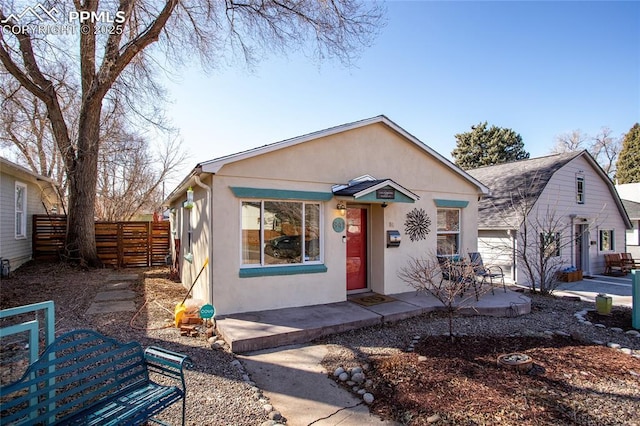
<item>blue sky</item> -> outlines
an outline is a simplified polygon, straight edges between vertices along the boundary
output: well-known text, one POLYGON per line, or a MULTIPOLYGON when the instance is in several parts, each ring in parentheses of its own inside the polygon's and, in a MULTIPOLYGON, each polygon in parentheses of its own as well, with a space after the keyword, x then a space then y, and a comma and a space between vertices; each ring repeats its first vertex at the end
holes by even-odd
POLYGON ((337 62, 315 63, 300 54, 267 57, 250 71, 241 64, 224 67, 206 76, 196 65, 178 74, 180 80, 166 83, 170 100, 167 114, 180 129, 185 149, 192 155, 178 179, 183 178, 198 162, 350 122, 383 114, 447 158, 455 147, 455 134, 469 131, 472 125, 484 121, 519 132, 532 157, 549 154, 557 135, 578 129, 594 137, 603 126, 610 127, 615 137, 625 133, 640 119, 640 2, 461 2, 393 1, 387 3, 387 23, 371 47, 363 51, 354 67, 346 68, 337 62))

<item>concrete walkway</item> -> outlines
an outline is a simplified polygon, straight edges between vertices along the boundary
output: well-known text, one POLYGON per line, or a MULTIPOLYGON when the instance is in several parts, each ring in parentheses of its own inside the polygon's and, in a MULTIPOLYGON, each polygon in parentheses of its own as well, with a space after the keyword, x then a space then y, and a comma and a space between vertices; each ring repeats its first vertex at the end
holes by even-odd
POLYGON ((350 426, 375 425, 384 426, 400 425, 398 423, 382 420, 370 414, 369 409, 362 399, 349 392, 327 377, 327 373, 323 370, 321 363, 328 351, 327 347, 322 345, 311 346, 289 346, 261 351, 238 356, 249 373, 251 378, 268 398, 270 402, 287 420, 287 426, 327 426, 331 425, 350 426))
MULTIPOLYGON (((217 320, 218 329, 236 353, 253 350, 237 356, 242 362, 251 378, 267 397, 272 405, 286 418, 288 426, 359 426, 363 425, 380 426, 400 426, 397 422, 383 420, 372 414, 363 399, 343 388, 330 378, 322 366, 322 361, 329 351, 326 345, 290 345, 297 341, 307 342, 317 337, 361 327, 399 320, 442 308, 442 303, 432 296, 414 292, 390 295, 395 300, 371 306, 363 306, 349 301, 324 305, 282 309, 233 315, 217 320), (275 348, 255 350, 261 346, 280 346, 275 348)), ((511 316, 529 313, 531 308, 530 299, 519 292, 496 290, 495 295, 487 294, 469 308, 461 309, 461 313, 499 316, 511 316)))
POLYGON ((625 276, 612 276, 598 275, 575 282, 565 283, 560 283, 553 294, 557 296, 570 296, 579 297, 583 300, 595 303, 595 298, 600 292, 611 296, 613 305, 632 307, 632 275, 628 274, 625 276))
MULTIPOLYGON (((417 316, 431 311, 444 309, 442 303, 429 294, 411 292, 389 295, 396 300, 371 306, 362 306, 349 301, 328 304, 235 314, 217 318, 216 323, 218 331, 234 353, 240 353, 296 344, 306 343, 323 336, 374 325, 397 321, 406 318, 417 316)), ((482 315, 511 317, 530 313, 532 301, 521 293, 496 289, 495 295, 486 294, 466 307, 459 310, 458 314, 482 315)))
POLYGON ((138 275, 130 273, 124 274, 115 272, 109 276, 108 281, 105 285, 103 291, 97 293, 93 303, 91 304, 86 313, 90 315, 118 312, 135 312, 136 308, 135 303, 136 293, 130 289, 130 285, 138 279, 138 275))

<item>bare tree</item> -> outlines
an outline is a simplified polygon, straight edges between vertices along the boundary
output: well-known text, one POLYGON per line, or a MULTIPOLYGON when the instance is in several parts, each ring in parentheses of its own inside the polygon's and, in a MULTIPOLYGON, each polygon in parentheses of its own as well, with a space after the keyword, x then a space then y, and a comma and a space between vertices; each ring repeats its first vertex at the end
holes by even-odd
POLYGON ((612 136, 612 132, 610 128, 606 127, 602 127, 600 131, 596 136, 592 137, 579 130, 575 130, 570 133, 561 134, 556 137, 556 144, 550 153, 557 154, 578 151, 585 149, 589 152, 602 168, 608 176, 612 179, 615 174, 615 168, 618 156, 622 148, 622 142, 623 136, 617 138, 612 136))
POLYGON ((622 148, 622 137, 617 138, 612 136, 612 130, 607 127, 602 127, 600 131, 596 136, 592 138, 592 143, 589 149, 590 153, 603 169, 611 180, 615 174, 618 156, 622 148))
MULTIPOLYGON (((180 146, 178 137, 169 133, 165 141, 158 143, 154 153, 148 140, 129 129, 132 125, 116 101, 110 104, 110 108, 101 118, 100 153, 95 218, 101 220, 129 220, 142 209, 152 211, 162 202, 161 186, 183 162, 186 156, 180 146)), ((0 87, 2 98, 0 116, 2 125, 0 129, 0 147, 16 152, 16 161, 35 172, 53 179, 57 182, 60 199, 64 201, 66 193, 66 177, 62 164, 62 157, 56 148, 44 105, 40 100, 11 80, 4 80, 0 87)), ((71 115, 78 104, 65 104, 65 113, 71 115)), ((63 204, 61 212, 67 211, 63 204)))
POLYGON ((566 133, 556 136, 556 144, 550 153, 557 154, 576 151, 584 150, 584 144, 589 140, 589 136, 585 134, 580 130, 574 130, 570 133, 566 133))
MULTIPOLYGON (((41 101, 25 90, 13 79, 8 74, 0 72, 0 147, 7 152, 14 152, 18 163, 38 174, 51 178, 55 181, 60 197, 63 202, 66 191, 66 178, 61 156, 55 145, 48 122, 46 109, 41 101)), ((63 203, 62 211, 66 210, 63 203)), ((68 105, 63 106, 66 110, 68 105)))
MULTIPOLYGON (((94 218, 100 147, 100 125, 105 102, 116 98, 126 103, 134 111, 143 110, 145 105, 156 105, 153 92, 159 90, 154 78, 162 57, 173 66, 181 65, 183 60, 198 54, 205 65, 215 65, 216 59, 225 55, 229 46, 238 48, 248 61, 255 59, 257 53, 273 50, 285 51, 292 45, 310 48, 317 58, 334 57, 348 64, 353 60, 361 47, 367 45, 380 26, 382 15, 376 3, 347 0, 293 2, 272 0, 181 1, 167 0, 162 2, 123 0, 118 1, 74 0, 72 8, 66 3, 44 1, 40 4, 70 18, 74 12, 78 25, 78 35, 43 34, 38 30, 42 25, 30 27, 23 12, 32 2, 5 1, 0 7, 0 60, 10 75, 45 105, 54 140, 63 160, 69 189, 66 247, 67 257, 91 265, 99 265, 95 242, 94 218), (79 86, 77 122, 64 111, 60 85, 68 77, 73 77, 79 86), (149 96, 154 102, 143 102, 145 96, 149 96)), ((32 22, 54 25, 58 22, 40 16, 32 22)))
POLYGON ((473 266, 465 262, 454 262, 450 260, 439 262, 437 256, 430 256, 425 258, 411 258, 406 266, 402 267, 398 273, 398 277, 418 291, 430 294, 443 304, 447 313, 449 322, 449 335, 452 341, 454 339, 453 320, 455 313, 460 310, 473 307, 473 302, 492 289, 487 285, 481 286, 475 274, 473 266))
POLYGON ((179 147, 179 139, 175 137, 166 140, 155 154, 151 152, 146 139, 132 134, 106 143, 100 153, 99 166, 99 177, 97 186, 96 217, 101 220, 116 221, 128 221, 144 210, 152 212, 161 204, 162 183, 166 180, 171 178, 177 167, 183 163, 185 156, 183 152, 179 147))
MULTIPOLYGON (((558 272, 572 264, 573 259, 565 254, 572 252, 571 247, 582 235, 574 233, 572 218, 568 211, 558 210, 559 199, 549 199, 533 196, 534 188, 539 188, 541 184, 541 177, 537 173, 532 176, 523 176, 521 180, 513 183, 510 201, 504 205, 504 212, 501 216, 504 220, 505 227, 516 230, 517 241, 514 246, 492 246, 493 250, 509 255, 514 252, 516 260, 522 267, 525 277, 533 292, 548 294, 552 293, 558 286, 558 272)), ((585 232, 590 228, 594 229, 598 226, 599 214, 588 223, 583 223, 585 232)))
POLYGON ((562 216, 558 215, 556 211, 547 206, 546 210, 533 215, 533 211, 527 215, 520 228, 520 244, 516 245, 515 251, 517 259, 524 267, 525 274, 533 292, 538 290, 543 294, 550 294, 558 286, 558 273, 567 262, 566 258, 560 256, 562 249, 572 243, 571 238, 562 230, 566 230, 566 225, 563 221, 562 216))

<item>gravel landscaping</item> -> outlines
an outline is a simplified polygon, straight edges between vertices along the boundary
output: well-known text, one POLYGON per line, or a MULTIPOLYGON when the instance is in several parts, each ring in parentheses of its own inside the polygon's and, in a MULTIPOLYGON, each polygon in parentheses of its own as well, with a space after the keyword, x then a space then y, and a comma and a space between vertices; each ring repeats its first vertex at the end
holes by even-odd
POLYGON ((334 377, 336 381, 355 392, 370 392, 375 398, 370 408, 376 414, 408 425, 443 424, 460 425, 640 425, 640 334, 630 328, 631 315, 629 308, 616 308, 610 317, 601 317, 593 312, 593 303, 533 295, 527 295, 532 297, 532 314, 515 318, 463 317, 455 318, 453 342, 448 335, 448 319, 440 312, 381 327, 364 329, 330 337, 322 341, 332 349, 324 362, 327 371, 364 369, 369 383, 361 389, 350 381, 334 377), (497 356, 514 352, 526 354, 533 359, 533 367, 528 373, 498 367, 497 356))
MULTIPOLYGON (((640 424, 640 338, 623 325, 629 309, 614 309, 614 316, 602 319, 602 327, 596 325, 592 303, 532 295, 532 314, 516 318, 462 317, 455 319, 453 344, 444 333, 448 331, 448 320, 440 314, 430 314, 397 323, 363 329, 328 337, 314 343, 327 345, 330 350, 323 364, 330 379, 338 381, 353 392, 366 397, 372 412, 405 424, 521 424, 525 425, 558 424, 640 424), (534 367, 527 373, 497 368, 497 355, 508 352, 524 352, 534 359, 534 367), (341 368, 350 375, 342 382, 334 373, 341 368)), ((141 275, 130 287, 137 293, 136 312, 90 315, 85 314, 95 296, 115 272, 110 270, 81 270, 58 264, 26 265, 1 282, 0 307, 5 308, 48 300, 56 302, 56 334, 75 328, 91 328, 123 341, 137 340, 144 346, 153 344, 190 355, 196 367, 187 373, 187 425, 276 425, 278 407, 272 407, 226 346, 218 344, 216 350, 203 334, 196 337, 182 336, 172 323, 174 306, 185 296, 186 290, 180 285, 169 280, 167 268, 126 270, 141 275)), ((165 410, 161 418, 174 424, 179 424, 180 410, 178 406, 165 410)), ((3 374, 2 383, 9 379, 3 374)))

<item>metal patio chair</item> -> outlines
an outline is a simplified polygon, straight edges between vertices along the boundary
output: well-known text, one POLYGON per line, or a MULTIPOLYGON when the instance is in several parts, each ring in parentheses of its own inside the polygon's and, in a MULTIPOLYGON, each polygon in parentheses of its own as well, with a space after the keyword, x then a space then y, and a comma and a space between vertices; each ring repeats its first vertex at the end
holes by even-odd
POLYGON ((441 272, 441 283, 445 280, 458 284, 462 283, 460 296, 463 296, 466 291, 472 286, 474 287, 476 301, 479 300, 479 292, 477 286, 477 280, 468 278, 470 277, 465 272, 465 268, 471 266, 461 261, 455 261, 446 256, 437 256, 437 258, 441 272))
POLYGON ((495 294, 494 289, 494 279, 499 279, 503 287, 505 293, 507 292, 504 277, 504 272, 500 266, 485 266, 483 262, 481 254, 478 252, 468 252, 475 276, 481 279, 481 286, 488 281, 491 286, 492 294, 495 294))

